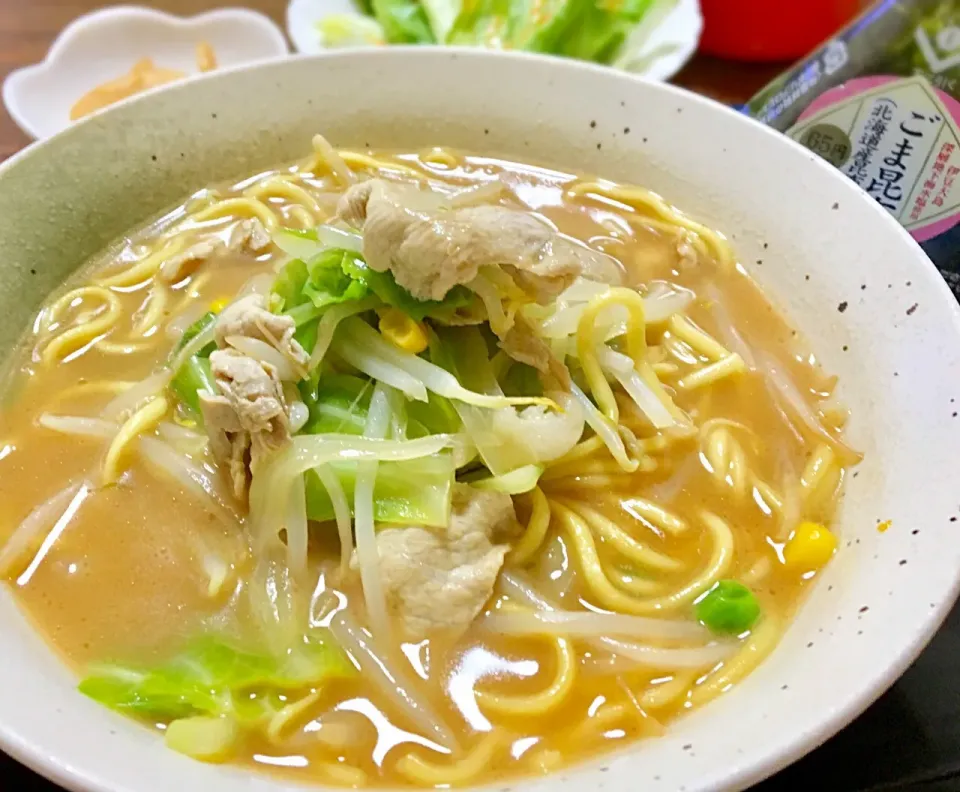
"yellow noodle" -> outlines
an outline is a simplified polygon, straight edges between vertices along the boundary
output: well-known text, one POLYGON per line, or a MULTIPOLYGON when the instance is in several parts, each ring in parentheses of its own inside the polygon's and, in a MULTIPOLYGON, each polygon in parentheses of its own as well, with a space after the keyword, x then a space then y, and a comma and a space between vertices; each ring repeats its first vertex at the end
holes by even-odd
POLYGON ((773 563, 770 556, 766 555, 757 560, 747 571, 740 576, 741 582, 749 586, 754 586, 763 580, 769 575, 773 568, 773 563))
POLYGON ((541 477, 541 481, 547 482, 573 476, 616 474, 622 473, 622 467, 612 458, 602 458, 583 462, 573 462, 549 467, 541 477))
POLYGON ((580 516, 553 500, 551 506, 561 525, 566 531, 579 558, 579 565, 587 588, 599 605, 614 611, 642 615, 647 615, 673 609, 690 602, 715 583, 729 567, 733 553, 733 537, 729 527, 724 521, 712 514, 704 513, 701 518, 713 537, 714 545, 712 554, 705 568, 693 579, 674 592, 663 597, 644 599, 631 597, 615 587, 604 574, 589 526, 580 516))
MULTIPOLYGON (((590 475, 571 477, 562 480, 562 485, 564 489, 574 488, 578 489, 603 490, 621 490, 636 487, 636 478, 628 473, 621 475, 590 475)), ((657 468, 657 462, 650 458, 645 458, 641 463, 640 472, 650 472, 657 468)), ((548 486, 557 482, 547 482, 548 486)))
POLYGON ((157 249, 118 273, 101 278, 95 281, 98 285, 109 288, 119 287, 126 288, 145 281, 153 277, 159 270, 163 262, 181 253, 186 243, 186 235, 181 233, 172 237, 157 249))
POLYGON ((270 718, 265 731, 265 735, 270 742, 278 745, 282 743, 283 733, 294 724, 307 712, 319 702, 322 694, 318 689, 299 699, 286 705, 270 718))
POLYGON ((738 498, 742 499, 746 496, 748 483, 750 479, 750 471, 744 450, 726 426, 719 426, 702 438, 701 451, 710 465, 709 471, 715 480, 729 487, 738 498))
POLYGON ((531 766, 535 771, 546 774, 555 771, 563 765, 564 761, 563 753, 558 750, 546 748, 532 750, 523 756, 527 764, 531 766))
POLYGON ((689 697, 690 705, 701 706, 725 692, 747 675, 768 656, 775 646, 781 633, 781 624, 771 615, 765 615, 763 619, 747 638, 741 650, 731 658, 725 661, 717 670, 712 672, 691 690, 689 697))
POLYGON ((633 227, 638 226, 644 229, 652 229, 676 237, 677 244, 686 243, 694 249, 697 255, 697 260, 710 260, 710 252, 704 240, 697 234, 683 227, 678 226, 674 223, 655 219, 647 215, 628 215, 624 218, 633 227))
POLYGON ((202 210, 195 215, 194 219, 199 222, 225 217, 241 216, 246 217, 256 217, 269 230, 275 230, 279 225, 279 221, 274 211, 263 202, 247 197, 242 198, 228 198, 212 205, 202 210))
POLYGON ((166 397, 160 396, 150 401, 125 421, 112 441, 106 455, 103 467, 103 481, 104 485, 116 482, 120 476, 119 464, 123 453, 132 441, 143 432, 151 429, 156 426, 166 413, 169 406, 166 397))
POLYGON ((395 769, 408 780, 420 786, 426 787, 456 785, 464 784, 472 781, 488 767, 505 741, 505 735, 495 730, 487 733, 460 759, 444 763, 427 760, 411 752, 402 757, 396 762, 395 769))
POLYGON ((679 374, 680 368, 676 364, 667 362, 651 364, 652 371, 659 378, 671 378, 679 374))
POLYGON ((386 171, 392 171, 404 174, 419 180, 425 180, 426 176, 422 172, 404 164, 386 160, 379 159, 363 153, 346 150, 340 150, 340 155, 348 166, 356 170, 365 170, 377 172, 386 171))
POLYGON ((674 314, 667 322, 672 335, 683 341, 695 351, 711 360, 718 361, 730 356, 730 352, 718 342, 693 323, 689 318, 681 314, 674 314))
POLYGON ((159 325, 162 320, 168 301, 168 292, 164 285, 155 282, 148 295, 146 309, 133 328, 135 334, 141 336, 153 327, 159 325))
POLYGON ((835 452, 831 446, 822 442, 816 449, 804 468, 800 481, 803 494, 803 500, 806 511, 814 512, 821 506, 835 495, 843 471, 837 462, 835 452))
POLYGON ((184 209, 187 214, 192 214, 198 211, 222 200, 222 195, 219 190, 213 189, 206 189, 191 197, 185 204, 184 209))
POLYGON ((770 508, 777 516, 782 517, 784 509, 783 497, 773 489, 770 485, 756 477, 753 478, 753 487, 756 493, 770 508))
POLYGON ((325 213, 321 210, 317 216, 312 215, 302 206, 295 204, 286 208, 286 212, 289 219, 297 224, 302 229, 308 229, 316 226, 325 219, 325 213))
POLYGON ((743 373, 747 370, 743 360, 738 354, 733 353, 721 360, 702 367, 678 380, 677 385, 684 390, 691 390, 713 384, 729 376, 743 373))
POLYGON ((633 708, 624 703, 613 704, 607 702, 597 710, 593 716, 589 716, 572 729, 569 736, 570 742, 574 744, 586 741, 600 739, 605 732, 615 725, 624 721, 630 716, 633 708))
POLYGON ((605 448, 603 439, 595 435, 582 441, 575 446, 562 457, 549 464, 548 469, 552 467, 583 459, 596 453, 605 448))
POLYGON ((539 487, 535 487, 530 494, 531 502, 531 513, 524 533, 507 556, 508 563, 519 565, 523 565, 529 562, 540 548, 545 537, 550 523, 550 509, 548 500, 539 487))
POLYGON ((146 342, 126 342, 116 343, 104 338, 96 342, 96 347, 98 351, 109 354, 115 354, 126 355, 144 351, 160 342, 160 338, 152 338, 146 342))
POLYGON ((442 147, 436 147, 426 152, 423 152, 420 156, 421 161, 441 166, 450 169, 456 168, 459 163, 457 157, 442 147))
POLYGON ((583 518, 605 544, 633 563, 642 566, 662 570, 676 570, 683 567, 682 562, 649 548, 629 535, 617 524, 584 503, 559 500, 561 504, 583 518))
POLYGON ((312 759, 310 763, 311 769, 317 770, 325 780, 340 786, 351 787, 362 787, 367 785, 369 780, 366 772, 359 768, 348 764, 312 759))
POLYGON ((688 526, 684 520, 661 506, 649 500, 638 497, 631 497, 621 501, 617 501, 617 508, 636 518, 641 518, 670 534, 680 534, 687 530, 688 526))
POLYGON ((619 419, 619 409, 612 390, 602 370, 596 354, 596 347, 602 340, 598 337, 596 323, 600 313, 613 305, 621 305, 629 311, 625 334, 627 355, 635 361, 635 365, 646 364, 646 346, 643 298, 635 291, 624 288, 613 288, 591 300, 583 312, 577 326, 576 337, 577 352, 585 378, 600 410, 615 424, 619 419))
POLYGON ((696 672, 688 671, 676 671, 670 680, 656 685, 649 686, 639 697, 639 703, 643 708, 654 710, 669 706, 687 692, 696 677, 696 672))
POLYGON ((696 365, 700 362, 694 350, 686 342, 671 334, 663 336, 661 346, 665 351, 669 355, 684 365, 696 365))
POLYGON ((320 215, 323 211, 316 199, 303 187, 290 181, 289 177, 271 176, 247 188, 242 195, 246 197, 259 200, 263 198, 276 197, 285 199, 291 203, 300 205, 315 215, 320 215))
POLYGON ((136 382, 116 380, 98 380, 91 382, 81 383, 69 386, 56 394, 50 402, 51 406, 71 398, 88 394, 103 393, 115 395, 126 391, 136 384, 136 382))
POLYGON ((658 582, 642 578, 628 572, 610 566, 601 562, 601 566, 604 573, 615 585, 630 594, 645 597, 660 593, 663 589, 663 584, 658 582))
POLYGON ((175 308, 171 310, 171 315, 178 315, 191 303, 200 296, 201 291, 213 275, 208 269, 191 276, 189 284, 183 290, 183 296, 175 308))
POLYGON ((49 365, 80 349, 115 327, 120 318, 122 311, 119 299, 114 293, 100 286, 85 286, 70 291, 55 302, 48 313, 51 322, 74 301, 92 297, 102 300, 105 304, 105 309, 90 319, 77 326, 72 326, 53 337, 46 345, 41 355, 43 362, 49 365))
POLYGON ((593 182, 578 182, 567 189, 574 195, 587 195, 593 193, 635 208, 641 207, 667 222, 683 228, 701 237, 713 254, 719 265, 723 268, 729 270, 735 261, 731 248, 723 236, 707 227, 691 219, 665 202, 660 196, 641 188, 620 186, 609 183, 593 182))
POLYGON ((545 715, 563 705, 573 688, 576 680, 577 658, 571 642, 563 637, 556 636, 549 639, 555 646, 557 661, 556 675, 550 685, 538 692, 529 694, 505 694, 479 690, 475 692, 477 700, 483 709, 501 715, 528 717, 545 715))

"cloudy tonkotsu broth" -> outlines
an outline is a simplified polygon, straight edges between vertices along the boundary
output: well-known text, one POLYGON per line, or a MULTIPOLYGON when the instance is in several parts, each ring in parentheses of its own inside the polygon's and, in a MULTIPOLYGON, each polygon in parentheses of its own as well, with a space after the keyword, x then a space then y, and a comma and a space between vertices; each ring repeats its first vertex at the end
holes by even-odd
POLYGON ((5 505, 0 568, 38 628, 83 678, 82 692, 163 731, 171 747, 202 760, 246 763, 303 780, 349 786, 460 785, 549 771, 665 730, 674 718, 723 694, 771 652, 811 581, 836 550, 834 517, 846 468, 860 458, 841 439, 845 414, 832 398, 836 383, 738 266, 724 239, 640 188, 442 149, 400 153, 335 151, 318 137, 312 158, 203 192, 95 260, 44 305, 26 336, 0 419, 0 495, 5 505))

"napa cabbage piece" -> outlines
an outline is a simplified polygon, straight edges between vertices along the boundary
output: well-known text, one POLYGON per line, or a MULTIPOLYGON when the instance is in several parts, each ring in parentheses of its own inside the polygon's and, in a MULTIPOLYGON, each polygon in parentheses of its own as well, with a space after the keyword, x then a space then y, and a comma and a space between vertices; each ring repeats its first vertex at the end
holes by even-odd
MULTIPOLYGON (((445 527, 449 521, 455 469, 452 454, 446 453, 400 462, 383 462, 379 464, 373 490, 374 518, 379 523, 385 523, 445 527)), ((310 520, 325 521, 336 519, 335 509, 326 488, 314 470, 305 473, 307 513, 310 520)), ((359 464, 351 462, 337 462, 327 465, 336 476, 351 505, 353 504, 359 464)))
POLYGON ((170 660, 152 668, 107 664, 93 667, 78 687, 81 693, 115 710, 140 717, 172 720, 200 715, 229 717, 243 723, 251 723, 272 712, 277 695, 282 692, 312 687, 337 679, 352 678, 357 670, 326 629, 316 629, 280 656, 272 656, 249 652, 222 638, 215 636, 201 636, 170 660))
POLYGON ((311 310, 304 311, 304 305, 322 309, 332 304, 362 299, 368 295, 375 295, 381 303, 398 309, 418 322, 428 316, 448 320, 459 310, 473 303, 476 298, 469 290, 461 286, 454 288, 441 300, 418 300, 396 282, 391 272, 377 272, 368 267, 359 251, 327 244, 331 241, 341 244, 351 244, 360 239, 356 234, 322 226, 318 229, 295 231, 284 229, 273 236, 278 245, 293 257, 279 272, 272 290, 271 309, 298 318, 311 316, 311 310))

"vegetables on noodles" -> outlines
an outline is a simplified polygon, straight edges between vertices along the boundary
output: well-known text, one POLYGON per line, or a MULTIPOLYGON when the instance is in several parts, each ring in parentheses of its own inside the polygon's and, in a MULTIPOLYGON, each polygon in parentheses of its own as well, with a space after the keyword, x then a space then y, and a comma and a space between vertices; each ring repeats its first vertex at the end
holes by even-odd
POLYGON ((860 459, 844 439, 832 379, 779 343, 784 324, 740 270, 726 240, 646 191, 438 149, 399 155, 336 149, 319 135, 306 161, 195 195, 183 208, 128 239, 120 254, 93 265, 44 308, 25 342, 20 387, 0 415, 8 525, 0 531, 0 572, 83 675, 81 693, 164 731, 167 746, 201 761, 256 761, 279 754, 302 757, 302 766, 282 770, 298 778, 342 785, 448 786, 537 771, 583 757, 623 737, 639 738, 675 716, 722 694, 769 653, 801 595, 840 547, 833 519, 848 467, 860 459), (525 205, 519 183, 536 186, 540 208, 525 205))

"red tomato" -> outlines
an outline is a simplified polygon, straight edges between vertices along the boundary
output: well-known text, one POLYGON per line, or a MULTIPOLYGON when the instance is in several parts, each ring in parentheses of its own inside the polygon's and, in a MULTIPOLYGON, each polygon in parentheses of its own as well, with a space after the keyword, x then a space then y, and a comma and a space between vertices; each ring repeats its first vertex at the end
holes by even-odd
POLYGON ((796 59, 807 53, 850 20, 865 4, 863 0, 735 0, 700 0, 705 23, 700 49, 704 53, 737 60, 772 61, 796 59))

